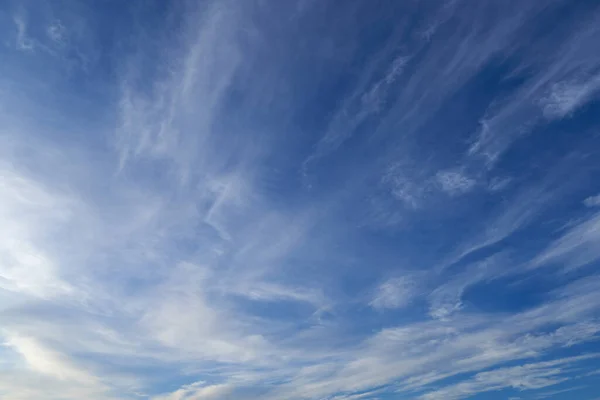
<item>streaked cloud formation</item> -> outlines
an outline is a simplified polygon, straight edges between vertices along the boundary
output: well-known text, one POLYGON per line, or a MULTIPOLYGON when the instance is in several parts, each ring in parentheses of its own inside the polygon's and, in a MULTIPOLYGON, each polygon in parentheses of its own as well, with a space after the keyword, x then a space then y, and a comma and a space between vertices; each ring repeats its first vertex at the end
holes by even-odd
POLYGON ((0 92, 0 398, 9 400, 130 399, 169 400, 276 399, 303 400, 521 398, 594 399, 600 354, 600 233, 598 163, 600 99, 600 8, 593 2, 442 1, 226 2, 109 1, 91 4, 64 1, 12 2, 0 6, 3 35, 0 92))

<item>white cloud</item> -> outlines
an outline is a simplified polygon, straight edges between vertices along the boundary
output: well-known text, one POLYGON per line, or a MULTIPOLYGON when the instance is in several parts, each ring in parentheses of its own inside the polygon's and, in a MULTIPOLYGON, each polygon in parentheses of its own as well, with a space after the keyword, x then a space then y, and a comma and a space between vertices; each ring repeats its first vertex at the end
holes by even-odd
POLYGON ((370 118, 381 113, 387 105, 389 94, 397 80, 401 77, 407 64, 411 60, 411 55, 397 54, 398 49, 393 46, 386 46, 373 60, 373 62, 369 64, 356 87, 349 96, 345 98, 343 103, 332 118, 327 128, 327 132, 320 138, 315 146, 315 150, 304 162, 302 166, 303 173, 306 177, 312 164, 334 152, 355 134, 357 129, 370 118), (381 77, 378 72, 382 68, 386 69, 381 77), (392 56, 391 61, 387 58, 392 56))
POLYGON ((0 216, 3 222, 0 226, 0 234, 4 239, 0 244, 0 288, 39 297, 49 297, 72 292, 70 285, 60 278, 58 267, 43 245, 57 224, 67 224, 72 217, 72 212, 77 206, 72 200, 58 193, 54 193, 29 177, 22 175, 10 165, 0 164, 0 216))
POLYGON ((99 383, 93 375, 87 373, 80 367, 75 365, 58 352, 44 346, 34 339, 29 337, 24 337, 17 335, 9 335, 5 344, 6 344, 22 355, 27 364, 32 370, 55 378, 60 380, 89 385, 96 385, 99 383))
MULTIPOLYGON (((214 173, 212 161, 216 164, 223 162, 209 150, 214 132, 214 120, 228 88, 241 62, 241 54, 233 37, 236 17, 235 11, 213 4, 207 6, 206 10, 187 10, 201 21, 197 26, 187 26, 182 35, 185 42, 185 52, 180 57, 166 61, 166 68, 156 68, 159 77, 151 84, 151 91, 145 89, 146 81, 139 79, 139 63, 133 63, 122 85, 123 89, 119 106, 120 122, 116 133, 117 147, 120 154, 120 164, 122 169, 130 158, 143 157, 168 160, 172 162, 170 167, 176 169, 180 182, 186 182, 193 169, 198 168, 205 173, 214 173), (193 135, 187 134, 191 130, 195 131, 193 135), (169 71, 161 76, 163 70, 169 71)), ((140 57, 144 49, 140 47, 140 57)))
POLYGON ((444 171, 439 171, 436 175, 436 179, 441 189, 451 195, 457 195, 465 193, 471 190, 476 184, 475 180, 465 175, 461 172, 456 170, 448 170, 444 171))
POLYGON ((559 238, 553 242, 540 254, 532 261, 532 266, 536 267, 548 264, 562 263, 565 268, 575 268, 584 266, 600 258, 600 214, 597 213, 588 219, 569 229, 559 238))
MULTIPOLYGON (((397 383, 399 393, 413 394, 416 390, 427 391, 431 384, 456 375, 488 369, 507 362, 516 362, 540 356, 555 348, 595 340, 600 325, 578 326, 578 322, 586 319, 598 310, 593 299, 597 297, 598 280, 590 281, 585 279, 555 293, 555 300, 522 313, 506 316, 500 320, 495 315, 475 314, 459 314, 450 321, 431 320, 383 330, 365 339, 359 348, 343 354, 327 371, 309 379, 301 375, 297 375, 267 398, 319 398, 332 393, 361 391, 393 381, 397 383)), ((534 375, 539 371, 535 368, 530 380, 511 381, 517 370, 499 370, 506 373, 502 381, 525 386, 542 382, 548 366, 542 363, 540 375, 534 375)), ((484 373, 485 385, 472 387, 467 381, 466 387, 470 391, 486 391, 494 378, 484 373)), ((569 359, 568 362, 584 361, 586 357, 569 359)), ((448 393, 457 395, 456 388, 448 393)))
POLYGON ((510 388, 522 391, 527 390, 539 389, 555 385, 569 379, 569 366, 576 362, 596 357, 596 355, 566 358, 551 361, 526 364, 522 366, 502 368, 476 374, 473 378, 454 385, 447 386, 422 395, 419 399, 428 400, 452 400, 465 398, 477 394, 510 388))
POLYGON ((597 76, 590 74, 596 67, 600 61, 597 54, 592 55, 589 51, 598 40, 599 34, 597 16, 593 16, 564 36, 552 46, 537 51, 532 48, 523 62, 533 66, 536 70, 536 75, 511 96, 493 103, 486 113, 469 152, 471 156, 479 156, 486 160, 488 166, 495 164, 512 143, 527 134, 539 124, 542 116, 553 119, 566 117, 587 103, 598 89, 600 81, 597 76))
POLYGON ((219 307, 218 298, 213 297, 212 302, 208 302, 208 271, 198 266, 190 264, 183 264, 173 269, 167 281, 155 289, 150 298, 142 298, 144 310, 141 325, 150 335, 182 357, 191 358, 206 358, 217 361, 230 362, 243 362, 268 358, 270 352, 262 335, 244 331, 243 321, 236 320, 239 316, 229 314, 225 307, 219 307), (191 316, 189 310, 194 310, 191 316))
POLYGON ((541 399, 552 398, 559 394, 571 392, 581 390, 587 388, 587 386, 579 385, 581 386, 576 386, 563 389, 544 392, 538 395, 536 395, 535 399, 541 399))
POLYGON ((558 162, 549 170, 544 178, 540 181, 504 198, 496 210, 480 221, 479 227, 474 235, 456 246, 455 250, 442 262, 442 270, 470 257, 487 248, 491 248, 515 233, 527 228, 532 224, 558 199, 567 194, 572 187, 568 183, 568 177, 577 170, 578 165, 573 165, 571 158, 565 157, 558 162))
POLYGON ((600 195, 595 195, 597 196, 591 196, 585 199, 583 203, 584 203, 585 206, 590 207, 595 207, 600 206, 600 195))
POLYGON ((544 115, 549 118, 562 118, 571 114, 577 109, 590 100, 600 88, 600 76, 593 76, 588 79, 581 82, 568 82, 564 81, 552 85, 550 89, 549 94, 540 101, 542 106, 544 115))
POLYGON ((377 289, 372 299, 369 304, 376 309, 393 309, 402 308, 408 306, 417 294, 417 283, 410 277, 404 276, 389 279, 380 285, 377 289))
POLYGON ((241 283, 239 287, 227 288, 226 291, 243 296, 253 300, 262 301, 292 301, 308 303, 318 308, 322 308, 326 307, 328 302, 321 290, 291 286, 287 285, 264 281, 250 282, 250 284, 241 283))
MULTIPOLYGON (((38 398, 53 400, 67 399, 94 398, 105 400, 114 399, 112 388, 123 378, 115 377, 114 381, 106 383, 82 365, 75 362, 67 355, 42 343, 33 337, 25 336, 13 332, 4 334, 4 345, 19 355, 24 364, 25 368, 20 367, 21 362, 13 359, 14 364, 8 370, 4 370, 0 379, 0 395, 8 400, 28 400, 38 398), (31 382, 37 382, 33 386, 31 382)), ((130 398, 123 393, 123 398, 130 398)))
POLYGON ((502 274, 511 271, 506 266, 507 262, 503 254, 499 253, 491 256, 474 264, 466 266, 463 272, 454 276, 433 290, 429 295, 429 301, 430 305, 429 314, 431 317, 443 320, 450 318, 454 313, 460 311, 463 307, 462 297, 465 291, 470 287, 478 283, 492 280, 502 274))

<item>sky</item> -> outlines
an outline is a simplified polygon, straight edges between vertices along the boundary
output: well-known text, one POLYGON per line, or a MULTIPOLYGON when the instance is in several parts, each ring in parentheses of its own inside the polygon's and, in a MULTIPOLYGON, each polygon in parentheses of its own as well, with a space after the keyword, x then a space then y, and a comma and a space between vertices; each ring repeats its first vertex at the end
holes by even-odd
POLYGON ((4 400, 460 400, 596 400, 600 392, 600 3, 590 0, 284 0, 129 0, 7 0, 0 2, 0 396, 4 400))

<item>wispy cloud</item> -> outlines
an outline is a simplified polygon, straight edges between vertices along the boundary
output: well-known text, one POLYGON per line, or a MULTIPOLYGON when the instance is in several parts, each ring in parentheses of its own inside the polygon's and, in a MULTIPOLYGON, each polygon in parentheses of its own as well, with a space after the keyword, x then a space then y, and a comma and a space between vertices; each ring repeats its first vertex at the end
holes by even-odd
POLYGON ((0 246, 0 252, 3 261, 0 265, 0 287, 19 293, 23 293, 44 298, 68 293, 72 291, 72 287, 60 277, 58 267, 47 249, 39 244, 56 226, 65 225, 73 218, 73 211, 78 205, 71 199, 44 187, 34 180, 22 175, 10 165, 3 164, 1 168, 0 187, 2 194, 0 201, 0 211, 3 221, 0 231, 5 239, 0 246))
POLYGON ((600 214, 594 214, 588 219, 569 229, 559 238, 550 244, 547 249, 537 256, 532 263, 535 266, 559 262, 569 268, 574 268, 584 266, 594 261, 600 257, 600 252, 599 248, 600 240, 600 214))
POLYGON ((466 381, 425 394, 420 398, 429 400, 442 399, 452 400, 464 398, 477 394, 509 388, 520 390, 527 390, 544 388, 558 384, 567 380, 569 371, 567 367, 578 361, 595 356, 583 356, 579 357, 569 358, 523 365, 523 366, 504 368, 484 372, 477 374, 470 380, 466 381))
POLYGON ((60 20, 56 20, 48 26, 47 30, 47 34, 50 39, 54 42, 60 45, 64 45, 67 37, 67 32, 66 28, 60 20))
POLYGON ((472 189, 475 184, 476 184, 475 180, 464 175, 458 171, 448 170, 450 171, 441 171, 436 174, 436 178, 442 190, 446 192, 451 195, 455 195, 460 194, 467 192, 472 189))
POLYGON ((469 150, 470 154, 483 156, 491 163, 495 163, 514 141, 529 133, 534 127, 540 124, 539 117, 544 116, 552 119, 566 117, 592 99, 597 89, 598 78, 589 74, 599 60, 595 57, 578 57, 599 34, 593 13, 591 18, 562 38, 557 45, 562 49, 560 58, 553 53, 554 49, 546 53, 530 53, 527 60, 534 68, 539 68, 541 60, 548 60, 549 64, 542 66, 536 77, 512 96, 496 103, 488 110, 473 144, 469 150))
POLYGON ((8 371, 0 380, 0 392, 8 399, 27 399, 41 396, 52 399, 63 397, 75 398, 79 396, 106 399, 112 398, 113 386, 104 382, 83 366, 76 363, 66 355, 41 343, 32 337, 23 336, 13 332, 3 336, 6 340, 4 345, 20 356, 25 365, 25 369, 21 370, 17 369, 8 371), (37 381, 38 385, 31 385, 31 381, 37 381))
POLYGON ((585 386, 580 385, 580 386, 569 387, 569 388, 551 391, 548 391, 540 394, 535 397, 538 399, 551 398, 559 394, 565 393, 582 390, 588 388, 585 386))
POLYGON ((33 40, 28 37, 27 29, 28 27, 26 20, 22 15, 15 15, 13 19, 17 32, 16 42, 16 46, 19 50, 26 51, 31 51, 35 49, 35 44, 33 40))
POLYGON ((404 277, 399 277, 390 279, 379 285, 372 299, 369 304, 376 309, 393 309, 405 307, 409 304, 418 293, 418 289, 416 281, 408 276, 404 277))
POLYGON ((48 375, 63 381, 67 381, 92 386, 99 383, 95 377, 87 373, 80 368, 74 365, 62 355, 55 351, 44 347, 34 339, 15 335, 9 335, 6 344, 15 350, 23 357, 27 364, 33 371, 48 375))
POLYGON ((600 76, 593 76, 581 82, 562 82, 552 85, 549 94, 540 101, 542 105, 544 115, 550 118, 561 118, 569 115, 588 101, 592 99, 598 89, 600 89, 600 76))
POLYGON ((585 199, 584 201, 584 205, 585 205, 588 207, 593 207, 600 206, 600 195, 595 195, 597 196, 591 196, 585 199))

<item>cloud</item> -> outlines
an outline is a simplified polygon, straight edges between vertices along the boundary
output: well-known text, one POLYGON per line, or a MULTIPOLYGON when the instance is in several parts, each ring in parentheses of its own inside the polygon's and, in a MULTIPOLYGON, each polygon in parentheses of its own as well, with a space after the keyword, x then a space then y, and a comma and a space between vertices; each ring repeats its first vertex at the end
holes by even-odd
POLYGON ((481 221, 473 236, 465 238, 441 264, 441 270, 460 263, 487 251, 491 251, 506 239, 517 233, 536 225, 542 215, 546 215, 547 211, 561 198, 566 195, 577 186, 577 182, 568 178, 570 176, 581 168, 576 158, 569 155, 556 160, 541 180, 536 181, 518 190, 501 196, 501 201, 497 203, 491 212, 486 214, 486 219, 481 221))
POLYGON ((540 394, 535 397, 538 399, 551 398, 559 394, 564 393, 581 390, 587 388, 587 386, 580 385, 580 386, 569 387, 569 388, 551 391, 548 391, 540 394))
POLYGON ((390 166, 382 178, 381 183, 385 188, 389 190, 390 194, 394 200, 398 200, 409 210, 417 210, 421 208, 426 201, 431 190, 431 184, 426 176, 416 169, 414 165, 403 163, 395 163, 390 166))
POLYGON ((436 174, 436 179, 441 189, 451 195, 463 194, 471 190, 475 186, 476 182, 475 180, 466 176, 460 172, 451 170, 446 171, 441 171, 436 174))
POLYGON ((583 203, 584 203, 585 206, 589 207, 593 207, 600 206, 600 195, 596 195, 598 196, 591 196, 585 199, 583 203))
POLYGON ((581 82, 562 82, 552 85, 549 94, 540 101, 542 106, 544 115, 549 118, 562 118, 571 115, 574 111, 593 98, 593 96, 600 87, 600 76, 593 76, 581 82))
POLYGON ((208 303, 207 272, 195 265, 183 264, 174 269, 169 280, 157 288, 153 295, 158 295, 156 302, 146 298, 145 310, 141 322, 149 334, 163 344, 174 351, 179 352, 181 356, 196 358, 208 358, 212 360, 227 362, 244 362, 252 360, 268 359, 269 353, 266 342, 261 335, 244 332, 243 321, 235 321, 236 315, 226 316, 227 310, 223 307, 217 308, 217 298, 213 298, 213 303, 208 303), (193 310, 193 315, 189 315, 189 310, 193 310))
POLYGON ((508 186, 510 185, 512 179, 510 178, 503 178, 495 177, 490 180, 490 181, 488 185, 488 190, 492 191, 490 192, 495 192, 503 190, 508 186))
POLYGON ((49 253, 40 243, 45 235, 49 235, 57 224, 67 224, 72 217, 73 211, 77 206, 75 201, 42 185, 21 173, 9 164, 0 164, 0 188, 2 195, 0 202, 0 211, 3 221, 0 231, 5 239, 0 246, 0 287, 16 292, 42 297, 50 297, 68 293, 73 290, 68 283, 61 279, 57 266, 49 253))
POLYGON ((600 252, 599 248, 600 240, 600 214, 594 214, 589 218, 569 229, 559 238, 553 242, 532 261, 532 266, 536 267, 551 264, 562 263, 565 268, 576 268, 584 266, 594 261, 600 257, 600 252))
POLYGON ((55 43, 60 46, 64 46, 66 44, 67 36, 67 30, 63 23, 59 20, 56 20, 48 26, 47 30, 47 34, 50 39, 55 43))
POLYGON ((316 290, 309 288, 296 287, 263 281, 261 282, 255 282, 250 285, 241 285, 237 288, 230 288, 226 289, 231 293, 235 293, 253 300, 260 301, 274 302, 281 301, 291 301, 307 303, 313 305, 317 308, 323 308, 327 306, 327 300, 324 295, 320 290, 316 290))
POLYGON ((540 116, 553 119, 558 119, 568 116, 591 100, 598 86, 598 78, 590 72, 599 61, 596 56, 579 57, 589 49, 589 45, 597 40, 599 33, 594 15, 576 29, 572 29, 569 34, 562 36, 553 46, 540 51, 531 51, 524 61, 535 68, 537 72, 534 79, 529 80, 528 84, 524 85, 511 96, 492 104, 482 121, 474 142, 469 151, 470 155, 480 155, 493 164, 517 140, 531 132, 532 128, 540 124, 540 116), (554 54, 555 51, 562 56, 557 58, 554 54))
POLYGON ((5 372, 0 379, 0 392, 4 398, 11 400, 23 400, 41 397, 51 399, 91 397, 106 400, 114 398, 111 385, 115 385, 122 378, 117 378, 115 382, 107 384, 101 379, 82 365, 77 363, 68 356, 32 337, 24 336, 14 332, 10 333, 3 333, 4 339, 4 346, 18 354, 25 364, 26 369, 12 368, 5 372), (30 385, 34 380, 37 385, 30 385))
MULTIPOLYGON (((172 161, 183 182, 191 171, 193 160, 199 155, 188 151, 206 148, 213 134, 214 122, 227 90, 240 64, 241 56, 240 52, 231 36, 236 16, 234 12, 213 4, 208 6, 204 13, 199 17, 202 22, 197 26, 188 26, 184 34, 186 50, 178 63, 175 59, 157 67, 155 72, 158 76, 150 92, 140 88, 145 82, 133 65, 122 82, 122 93, 119 105, 120 123, 116 132, 117 148, 120 154, 120 165, 122 169, 129 158, 141 157, 162 158, 172 161), (193 107, 200 98, 203 105, 200 110, 193 107), (185 135, 181 132, 194 129, 195 135, 185 135)), ((208 159, 212 158, 210 152, 206 151, 201 156, 208 159)), ((140 57, 145 49, 140 47, 140 57)))
MULTIPOLYGON (((308 381, 299 376, 290 384, 275 392, 274 396, 314 398, 338 391, 358 391, 382 385, 391 381, 398 382, 398 393, 412 394, 418 389, 427 392, 432 383, 468 372, 474 372, 508 362, 529 359, 545 353, 556 346, 573 345, 594 339, 599 331, 597 326, 579 327, 575 322, 595 312, 596 307, 590 303, 595 295, 597 280, 590 282, 585 280, 576 283, 554 294, 554 300, 525 312, 512 315, 500 322, 492 315, 458 315, 450 321, 431 320, 383 330, 366 339, 360 347, 335 364, 334 373, 323 374, 317 379, 308 381), (554 324, 562 325, 559 329, 551 328, 554 324)), ((573 362, 581 360, 574 357, 573 362)))
POLYGON ((28 27, 26 19, 21 15, 17 15, 12 18, 16 27, 17 31, 16 45, 17 49, 24 51, 29 52, 34 50, 36 46, 35 42, 30 38, 28 37, 27 33, 28 27))
POLYGON ((558 384, 568 380, 569 366, 576 362, 594 357, 597 355, 589 355, 591 356, 574 357, 530 364, 526 364, 522 366, 503 368, 484 372, 476 374, 473 378, 455 385, 447 386, 423 395, 420 398, 424 400, 430 400, 443 399, 451 400, 464 398, 477 394, 511 388, 523 391, 524 390, 540 389, 558 384))
POLYGON ((462 296, 468 288, 482 282, 488 282, 502 275, 510 272, 510 269, 505 266, 508 262, 503 254, 499 253, 471 265, 466 266, 461 273, 457 274, 433 290, 429 295, 429 302, 430 304, 429 315, 434 318, 445 320, 451 317, 451 315, 463 308, 462 296))
POLYGON ((93 375, 87 373, 79 367, 74 365, 61 354, 51 349, 45 347, 32 338, 14 335, 9 336, 5 344, 12 348, 21 355, 32 370, 55 378, 64 381, 74 382, 80 384, 91 385, 95 385, 99 383, 93 375))
POLYGON ((369 304, 376 309, 393 309, 402 308, 408 306, 415 296, 418 294, 416 281, 407 276, 388 279, 378 287, 372 299, 369 304))
POLYGON ((343 103, 332 118, 324 135, 315 145, 315 151, 308 157, 304 161, 302 168, 305 175, 309 172, 309 166, 334 152, 353 136, 360 127, 374 117, 378 116, 389 106, 390 98, 390 93, 397 84, 411 58, 412 55, 399 53, 397 49, 390 46, 385 48, 375 57, 362 76, 353 92, 345 98, 343 103), (379 70, 384 68, 384 73, 380 75, 379 70), (392 59, 388 60, 391 55, 392 59))

